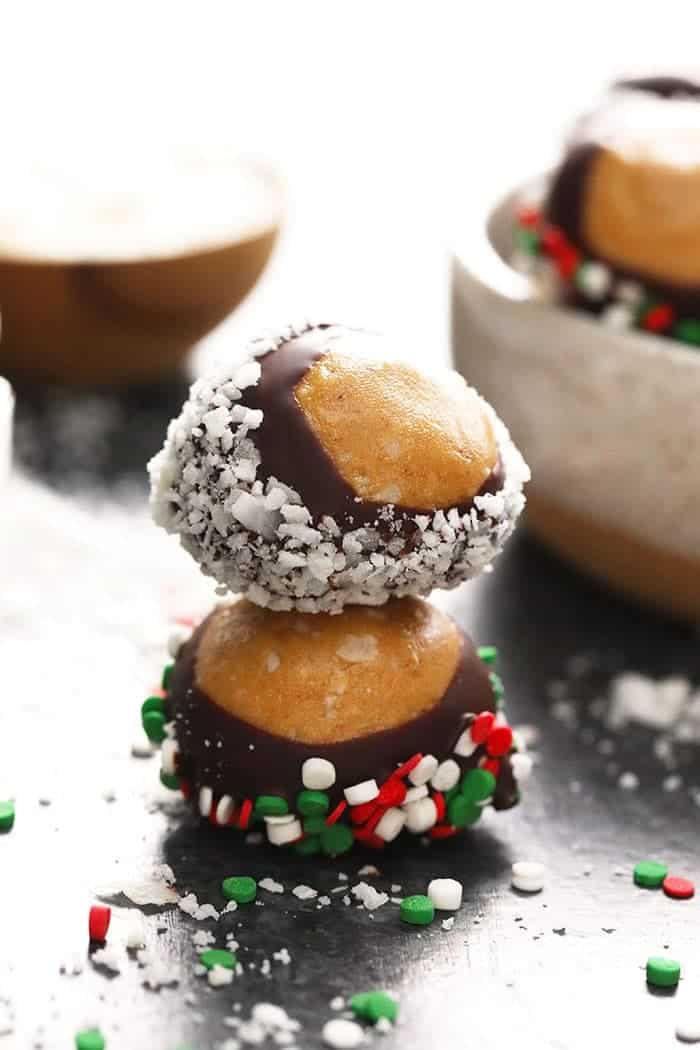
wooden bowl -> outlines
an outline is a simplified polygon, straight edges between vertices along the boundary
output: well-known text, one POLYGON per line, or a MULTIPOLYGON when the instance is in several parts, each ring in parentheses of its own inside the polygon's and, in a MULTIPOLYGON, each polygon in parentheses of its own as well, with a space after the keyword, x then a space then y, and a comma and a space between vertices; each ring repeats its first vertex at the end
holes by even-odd
POLYGON ((452 296, 452 346, 456 365, 502 415, 532 468, 533 480, 528 492, 528 525, 558 553, 622 591, 682 617, 698 619, 700 610, 700 351, 647 333, 614 331, 597 320, 539 299, 531 282, 508 266, 513 230, 513 205, 521 190, 468 217, 461 245, 453 257, 452 296))
POLYGON ((284 193, 276 176, 266 168, 235 158, 215 161, 215 174, 188 168, 186 180, 174 174, 167 205, 158 212, 157 189, 152 188, 123 200, 93 200, 94 222, 90 229, 91 210, 74 208, 74 228, 54 236, 48 222, 24 222, 24 211, 2 223, 0 199, 0 311, 2 318, 0 369, 9 375, 51 382, 85 385, 146 382, 175 369, 196 342, 224 319, 253 287, 269 259, 281 223, 284 193), (228 208, 225 193, 229 182, 235 205, 228 208), (193 195, 197 186, 202 196, 201 209, 193 195), (180 190, 182 214, 177 210, 180 190), (148 224, 155 211, 158 220, 148 224))

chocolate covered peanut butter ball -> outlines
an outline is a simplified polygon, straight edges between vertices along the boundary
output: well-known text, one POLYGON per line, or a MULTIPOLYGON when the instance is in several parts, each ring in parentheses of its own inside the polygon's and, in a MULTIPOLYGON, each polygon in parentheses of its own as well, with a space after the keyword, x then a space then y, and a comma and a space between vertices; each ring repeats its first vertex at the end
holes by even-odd
POLYGON ((246 595, 254 603, 278 611, 339 612, 348 604, 380 605, 393 596, 428 594, 434 587, 453 587, 484 569, 500 551, 524 505, 523 488, 529 472, 505 428, 488 404, 455 373, 449 371, 428 375, 392 356, 385 340, 374 334, 330 324, 305 324, 253 342, 242 365, 223 368, 195 382, 179 417, 171 423, 164 448, 150 464, 155 521, 179 536, 183 546, 222 588, 246 595))
POLYGON ((692 346, 700 345, 700 85, 674 76, 622 81, 609 91, 600 105, 577 122, 562 161, 554 173, 540 206, 519 208, 517 238, 521 250, 545 261, 559 280, 560 300, 598 316, 616 329, 639 329, 673 337, 692 346))
POLYGON ((478 650, 450 617, 420 599, 393 599, 379 608, 349 607, 342 616, 276 613, 243 599, 214 610, 182 647, 165 677, 165 696, 148 698, 143 708, 144 726, 153 739, 162 739, 164 783, 182 789, 203 816, 214 823, 247 830, 256 821, 274 845, 296 845, 300 852, 342 853, 357 842, 380 848, 404 831, 442 839, 478 821, 486 804, 502 810, 518 799, 517 776, 524 774, 527 757, 517 754, 512 732, 501 709, 502 686, 492 668, 493 650, 478 650))

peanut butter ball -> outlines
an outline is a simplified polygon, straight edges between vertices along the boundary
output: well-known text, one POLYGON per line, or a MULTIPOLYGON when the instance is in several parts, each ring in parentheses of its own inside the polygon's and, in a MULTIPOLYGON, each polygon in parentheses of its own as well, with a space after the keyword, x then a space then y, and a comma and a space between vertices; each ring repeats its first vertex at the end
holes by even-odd
POLYGON ((676 77, 660 77, 620 82, 609 92, 600 106, 578 122, 560 167, 555 171, 539 217, 520 212, 524 222, 518 236, 547 260, 562 282, 561 293, 564 301, 593 313, 617 328, 637 328, 674 337, 692 345, 700 345, 700 86, 676 77))
POLYGON ((273 844, 299 843, 302 852, 342 852, 357 841, 380 847, 404 830, 440 838, 476 822, 486 802, 503 809, 517 801, 518 792, 509 755, 515 751, 512 733, 499 707, 502 687, 488 664, 493 651, 479 652, 450 617, 418 598, 390 600, 380 608, 351 607, 341 615, 270 612, 244 599, 216 608, 184 644, 166 678, 166 697, 144 704, 146 723, 163 722, 163 775, 170 786, 182 788, 204 816, 215 823, 247 828, 257 817, 273 844))
POLYGON ((349 604, 380 605, 393 595, 426 594, 435 587, 452 587, 480 571, 500 551, 522 508, 527 469, 495 412, 454 372, 426 375, 396 357, 381 336, 330 324, 303 324, 253 342, 242 365, 222 369, 195 382, 180 416, 171 424, 165 446, 150 464, 155 521, 174 533, 207 574, 232 591, 246 594, 254 603, 280 611, 338 612, 349 604))

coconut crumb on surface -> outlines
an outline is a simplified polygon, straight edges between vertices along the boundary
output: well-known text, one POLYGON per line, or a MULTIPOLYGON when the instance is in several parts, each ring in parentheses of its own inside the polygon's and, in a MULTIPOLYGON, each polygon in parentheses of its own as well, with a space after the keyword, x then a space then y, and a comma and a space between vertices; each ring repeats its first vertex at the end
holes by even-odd
POLYGON ((365 882, 361 882, 351 887, 351 893, 368 911, 372 911, 382 906, 389 901, 389 897, 386 893, 378 891, 372 886, 365 882))
POLYGON ((259 887, 271 893, 280 894, 284 893, 284 886, 271 877, 265 877, 257 883, 259 887))
POLYGON ((302 901, 314 899, 318 897, 318 891, 307 885, 301 884, 294 887, 292 891, 293 895, 302 901))

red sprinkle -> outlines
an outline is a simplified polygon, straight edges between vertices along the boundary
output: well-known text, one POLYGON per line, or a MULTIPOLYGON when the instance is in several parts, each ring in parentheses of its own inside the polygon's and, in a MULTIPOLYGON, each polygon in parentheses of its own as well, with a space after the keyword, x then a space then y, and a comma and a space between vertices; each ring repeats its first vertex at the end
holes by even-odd
POLYGON ((693 882, 685 878, 676 876, 669 875, 663 881, 662 886, 664 893, 668 896, 674 899, 689 899, 693 897, 695 892, 695 887, 693 882))
POLYGON ((372 832, 364 828, 354 828, 353 831, 354 838, 363 845, 376 849, 383 849, 385 845, 385 841, 372 832))
POLYGON ((486 750, 491 757, 499 757, 508 753, 511 749, 513 741, 513 736, 512 729, 506 725, 499 725, 491 731, 486 741, 486 750))
POLYGON ((348 805, 346 800, 341 800, 328 816, 325 822, 327 826, 331 826, 337 822, 344 812, 348 805))
POLYGON ((562 279, 567 281, 572 279, 579 264, 580 260, 579 253, 572 247, 565 245, 557 254, 555 258, 556 265, 562 279))
POLYGON ((431 793, 431 797, 435 805, 437 813, 437 819, 436 823, 440 824, 444 819, 446 811, 446 805, 444 796, 442 792, 436 791, 431 793))
POLYGON ((244 830, 248 828, 253 808, 253 802, 249 799, 245 799, 242 804, 238 817, 237 824, 240 829, 244 830))
POLYGON ((387 809, 378 806, 375 813, 366 824, 364 829, 368 832, 374 832, 374 830, 384 815, 387 809))
POLYGON ((643 327, 647 330, 653 332, 659 332, 668 329, 674 321, 675 315, 673 309, 667 305, 659 305, 649 310, 645 315, 642 322, 643 327))
POLYGON ((350 816, 352 824, 363 824, 373 816, 377 808, 377 798, 366 803, 351 807, 350 812, 350 816))
POLYGON ((208 820, 213 824, 217 825, 218 823, 216 819, 216 813, 218 802, 216 798, 213 797, 208 816, 208 820))
POLYGON ((565 250, 569 248, 569 246, 565 236, 561 230, 555 227, 547 227, 544 231, 541 238, 541 245, 544 252, 552 256, 559 256, 565 250))
POLYGON ((181 779, 180 786, 180 790, 183 796, 186 800, 190 799, 192 795, 192 790, 191 786, 189 782, 181 779))
POLYGON ((401 805, 406 797, 407 791, 405 784, 399 779, 391 778, 381 786, 379 794, 375 801, 382 806, 388 808, 388 807, 401 805))
POLYGON ((89 936, 91 941, 105 942, 111 919, 111 910, 108 906, 94 905, 90 908, 89 917, 89 936))
POLYGON ((436 839, 441 839, 449 837, 457 833, 458 830, 455 826, 446 824, 441 824, 433 827, 429 832, 429 837, 436 839))
POLYGON ((391 775, 391 779, 401 779, 405 777, 416 767, 423 757, 422 753, 417 753, 408 760, 402 765, 397 768, 391 775))
POLYGON ((523 205, 517 208, 516 214, 519 225, 530 228, 537 227, 541 218, 539 210, 530 206, 523 205))
POLYGON ((483 760, 480 764, 480 767, 492 773, 497 779, 500 773, 501 765, 500 759, 492 758, 483 760))
POLYGON ((470 729, 470 734, 474 742, 478 744, 484 743, 493 727, 495 719, 494 713, 489 711, 484 711, 477 716, 472 723, 470 729))

